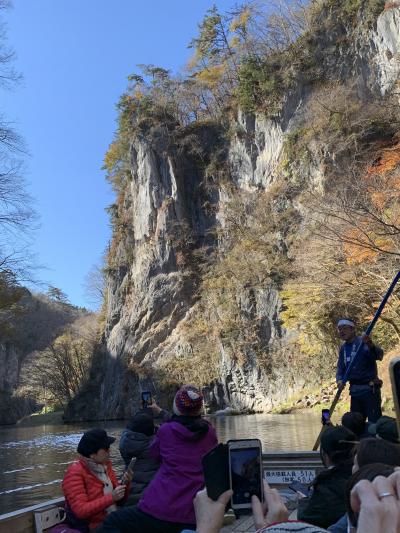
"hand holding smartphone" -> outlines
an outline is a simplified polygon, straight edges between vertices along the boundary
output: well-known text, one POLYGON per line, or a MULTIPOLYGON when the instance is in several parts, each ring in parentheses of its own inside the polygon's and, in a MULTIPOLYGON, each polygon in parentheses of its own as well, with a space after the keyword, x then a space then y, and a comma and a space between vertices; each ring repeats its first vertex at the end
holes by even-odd
POLYGON ((262 474, 262 453, 260 440, 256 439, 244 439, 242 440, 228 440, 229 474, 230 484, 233 494, 231 499, 232 509, 251 509, 252 505, 251 498, 255 494, 262 503, 264 496, 262 474))

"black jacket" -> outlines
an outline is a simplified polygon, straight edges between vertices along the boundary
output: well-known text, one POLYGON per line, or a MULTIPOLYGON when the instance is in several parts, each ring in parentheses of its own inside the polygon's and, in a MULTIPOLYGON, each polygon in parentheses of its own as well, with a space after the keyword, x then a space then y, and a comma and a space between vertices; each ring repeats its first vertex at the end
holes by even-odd
POLYGON ((326 528, 333 524, 346 513, 345 500, 345 489, 347 481, 350 477, 352 472, 352 461, 349 461, 322 471, 315 479, 312 486, 312 496, 299 500, 298 519, 312 524, 322 528, 326 528))
POLYGON ((149 456, 149 448, 154 436, 148 436, 144 434, 125 429, 122 434, 120 439, 119 448, 122 457, 127 466, 132 458, 136 456, 137 460, 133 469, 133 477, 131 489, 131 494, 138 494, 142 493, 157 472, 160 465, 160 462, 149 456))

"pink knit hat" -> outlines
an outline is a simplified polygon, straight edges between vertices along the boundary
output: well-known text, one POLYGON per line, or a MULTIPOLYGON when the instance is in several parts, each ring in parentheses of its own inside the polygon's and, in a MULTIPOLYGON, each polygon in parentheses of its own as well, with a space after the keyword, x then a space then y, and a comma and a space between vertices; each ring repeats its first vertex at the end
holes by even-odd
POLYGON ((180 388, 176 394, 174 400, 173 406, 173 410, 176 415, 193 416, 198 416, 201 414, 203 406, 203 396, 200 390, 194 386, 190 385, 185 385, 180 388))

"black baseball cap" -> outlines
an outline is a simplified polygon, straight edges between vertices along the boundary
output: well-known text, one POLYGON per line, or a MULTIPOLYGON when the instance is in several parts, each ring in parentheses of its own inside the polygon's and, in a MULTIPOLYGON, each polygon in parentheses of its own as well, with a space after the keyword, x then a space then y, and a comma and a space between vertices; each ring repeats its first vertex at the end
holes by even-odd
POLYGON ((357 438, 354 433, 343 426, 333 426, 328 428, 322 433, 321 440, 321 449, 333 460, 342 460, 350 457, 352 449, 357 442, 357 438))
POLYGON ((90 455, 96 453, 101 449, 109 449, 110 445, 116 440, 115 437, 108 436, 105 430, 99 428, 95 428, 88 431, 84 433, 80 440, 77 448, 77 452, 82 455, 86 457, 90 457, 90 455))
POLYGON ((378 420, 375 424, 371 424, 368 428, 368 432, 372 435, 374 435, 384 440, 391 441, 389 442, 399 443, 399 435, 397 430, 396 419, 392 417, 386 416, 385 415, 378 419, 378 420))

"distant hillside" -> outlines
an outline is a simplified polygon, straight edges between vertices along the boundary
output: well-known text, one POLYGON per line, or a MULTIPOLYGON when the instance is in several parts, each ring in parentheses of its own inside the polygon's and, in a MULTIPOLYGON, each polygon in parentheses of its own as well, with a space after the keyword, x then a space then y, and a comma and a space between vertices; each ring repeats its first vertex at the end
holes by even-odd
POLYGON ((80 318, 88 314, 85 310, 77 308, 67 303, 52 299, 42 294, 33 294, 26 289, 19 287, 9 287, 8 290, 3 286, 0 292, 0 361, 0 424, 9 424, 28 414, 37 408, 37 399, 20 386, 20 376, 26 360, 34 353, 48 347, 66 328, 80 318))

